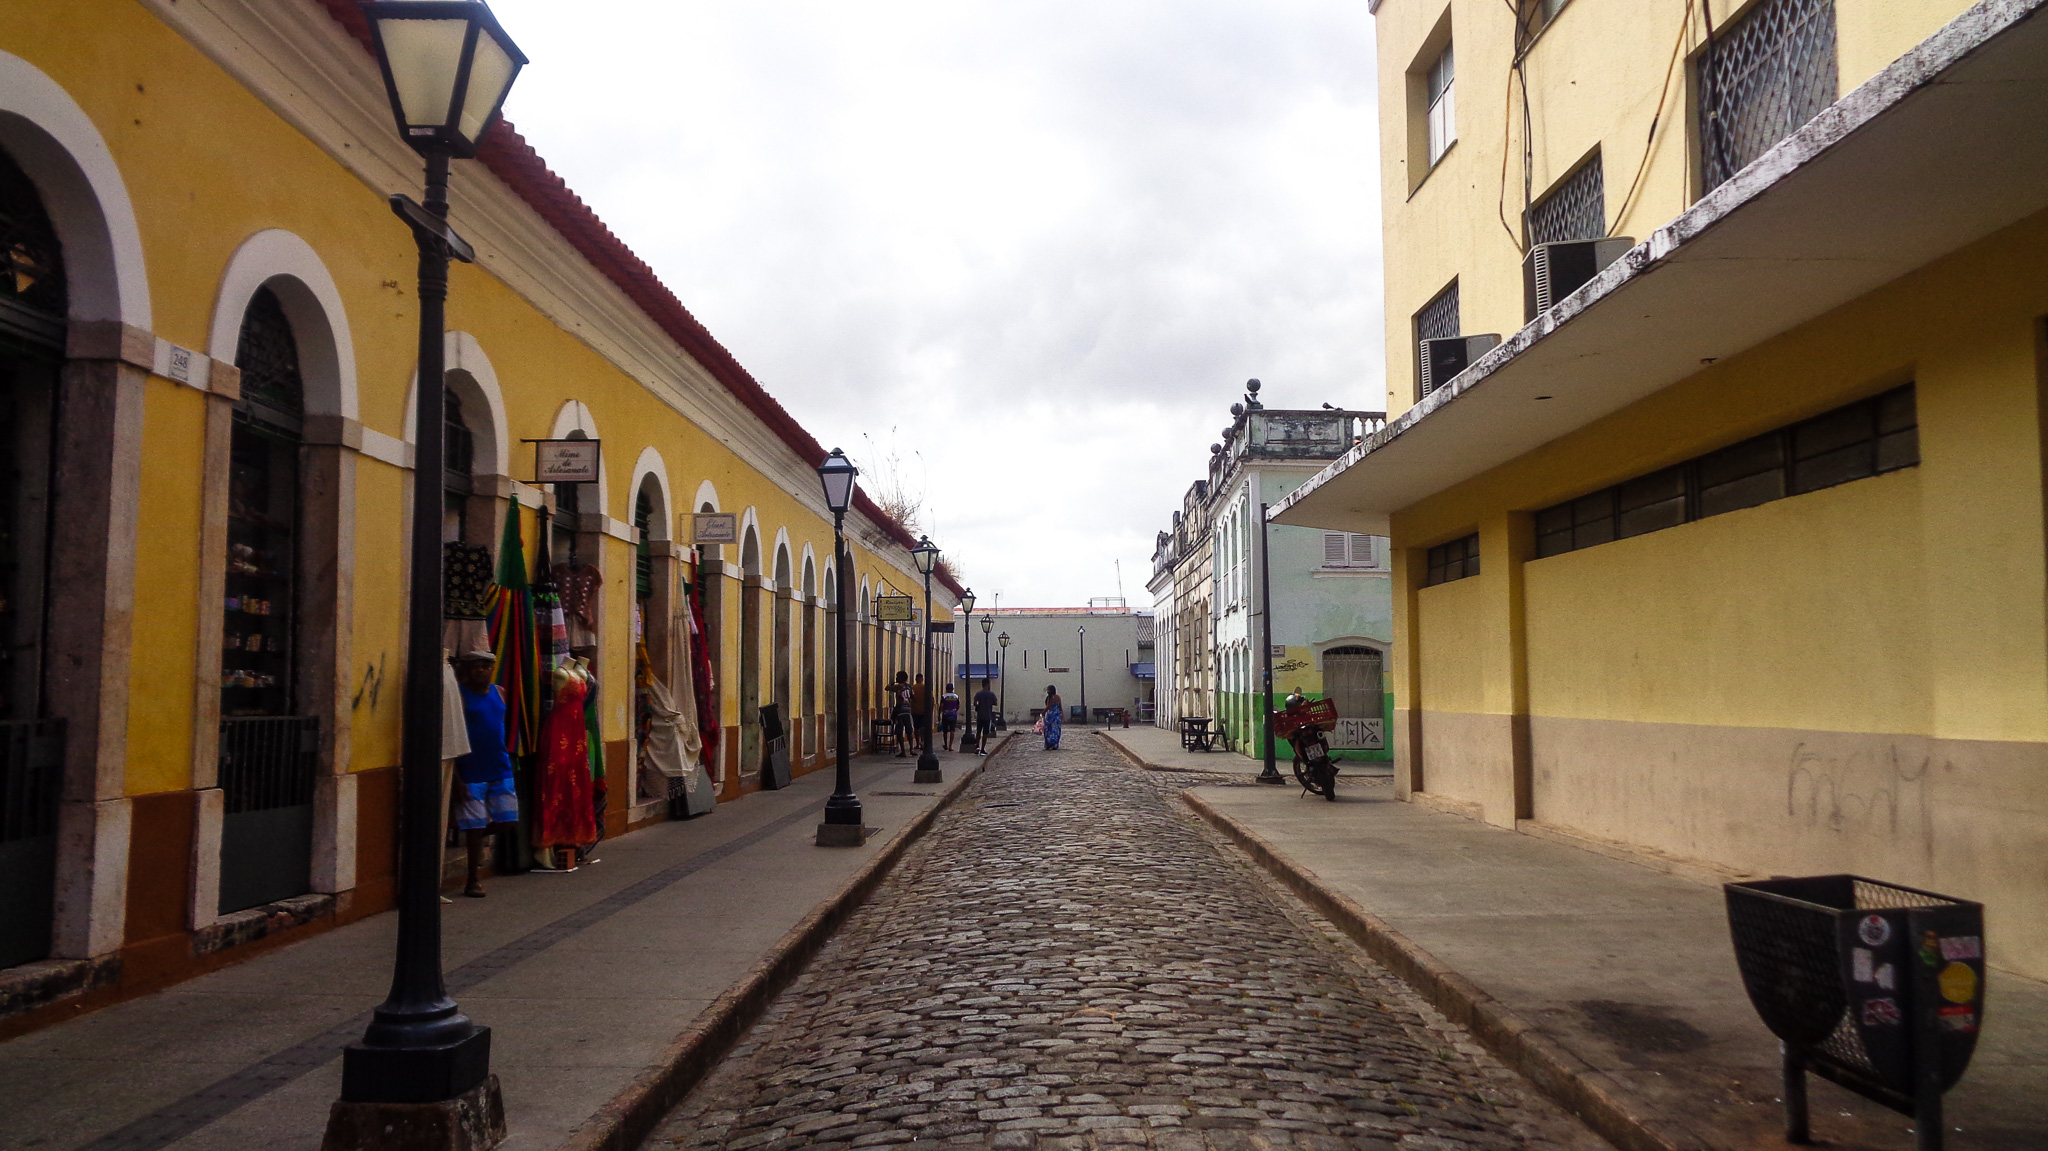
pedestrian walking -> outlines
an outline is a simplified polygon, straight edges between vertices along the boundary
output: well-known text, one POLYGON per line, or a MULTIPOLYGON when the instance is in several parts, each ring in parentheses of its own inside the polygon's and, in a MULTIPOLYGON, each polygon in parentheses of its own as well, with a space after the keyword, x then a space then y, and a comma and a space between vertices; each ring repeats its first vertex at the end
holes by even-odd
POLYGON ((996 694, 985 685, 976 692, 972 700, 975 714, 976 726, 977 754, 985 754, 987 744, 994 734, 994 716, 997 700, 996 694))
POLYGON ((958 728, 961 702, 953 684, 947 684, 940 702, 941 707, 940 718, 943 750, 950 752, 954 750, 954 738, 958 728))
POLYGON ((912 696, 908 673, 898 671, 889 689, 889 705, 892 724, 892 740, 896 750, 896 757, 905 757, 911 744, 913 725, 911 706, 912 696))
POLYGON ((1062 702, 1055 685, 1048 685, 1042 719, 1044 740, 1044 749, 1049 750, 1058 749, 1063 727, 1062 702))
POLYGON ((931 693, 923 675, 919 674, 915 677, 912 689, 911 707, 913 720, 915 747, 921 754, 929 744, 932 727, 931 720, 931 693))
POLYGON ((466 897, 481 898, 486 895, 480 876, 482 839, 487 832, 518 822, 519 810, 508 746, 507 707, 504 692, 494 681, 495 657, 489 650, 475 650, 458 657, 457 666, 461 682, 462 710, 470 751, 455 760, 462 787, 456 802, 456 824, 465 836, 467 862, 466 897))

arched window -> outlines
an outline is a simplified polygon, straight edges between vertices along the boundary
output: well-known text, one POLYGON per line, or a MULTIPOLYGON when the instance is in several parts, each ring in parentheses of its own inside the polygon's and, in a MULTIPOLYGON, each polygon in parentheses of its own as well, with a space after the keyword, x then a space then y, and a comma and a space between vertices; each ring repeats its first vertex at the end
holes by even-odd
POLYGON ((0 332, 12 338, 61 347, 68 302, 60 243, 35 186, 6 153, 0 151, 0 302, 0 332))
POLYGON ((245 314, 236 356, 243 383, 232 431, 222 717, 283 716, 293 713, 294 580, 297 556, 295 534, 299 518, 299 449, 303 415, 303 391, 296 341, 282 305, 275 294, 267 288, 257 290, 245 314))
POLYGON ((297 342, 285 308, 268 287, 256 291, 245 313, 236 352, 243 383, 231 433, 225 598, 222 633, 221 722, 218 777, 223 799, 218 910, 224 914, 302 894, 310 888, 314 783, 319 729, 318 718, 299 714, 297 653, 301 514, 301 437, 305 398, 297 342))
POLYGON ((1328 649, 1323 655, 1324 695, 1335 704, 1339 717, 1346 719, 1379 719, 1383 711, 1383 654, 1378 650, 1362 646, 1345 646, 1328 649))
POLYGON ((444 460, 443 471, 444 505, 443 542, 461 542, 466 540, 468 498, 473 494, 473 482, 475 447, 474 435, 467 421, 460 398, 454 389, 444 387, 444 460))

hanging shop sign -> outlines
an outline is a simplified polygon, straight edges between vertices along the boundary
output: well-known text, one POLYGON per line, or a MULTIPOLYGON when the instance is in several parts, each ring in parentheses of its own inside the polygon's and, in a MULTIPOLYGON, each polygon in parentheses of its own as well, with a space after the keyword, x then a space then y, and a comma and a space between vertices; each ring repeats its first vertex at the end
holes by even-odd
POLYGON ((737 513, 699 513, 691 516, 691 537, 689 542, 693 544, 722 544, 738 542, 737 513))
POLYGON ((882 594, 873 599, 875 620, 882 622, 908 622, 916 618, 912 597, 908 595, 894 595, 882 594))
POLYGON ((953 633, 955 629, 954 621, 932 622, 927 630, 932 633, 953 633))
POLYGON ((600 449, 601 441, 593 439, 530 440, 536 447, 535 484, 599 483, 600 449))

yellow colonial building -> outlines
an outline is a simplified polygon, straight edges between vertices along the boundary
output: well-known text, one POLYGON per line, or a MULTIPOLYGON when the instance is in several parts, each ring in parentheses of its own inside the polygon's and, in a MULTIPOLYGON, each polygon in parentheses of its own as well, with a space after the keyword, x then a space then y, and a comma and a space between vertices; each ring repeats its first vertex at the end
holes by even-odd
MULTIPOLYGON (((392 905, 417 305, 414 243, 386 196, 418 192, 420 161, 397 137, 361 16, 350 0, 71 0, 0 5, 0 608, 0 1034, 169 981, 392 905)), ((767 752, 759 711, 777 703, 797 773, 827 763, 832 692, 833 530, 814 469, 826 454, 512 131, 499 123, 478 159, 455 165, 451 221, 478 254, 453 270, 446 336, 449 458, 444 538, 494 552, 513 514, 532 563, 547 509, 549 558, 574 592, 567 628, 597 673, 611 835, 668 815, 674 801, 635 769, 643 675, 691 692, 684 652, 709 654, 706 772, 728 800, 756 787, 767 752), (554 491, 534 485, 531 439, 599 440, 599 482, 554 491), (692 545, 693 513, 732 513, 731 543, 692 545)), ((918 585, 908 534, 862 496, 850 517, 857 709, 873 706, 883 674, 916 667, 920 625, 874 621, 870 598, 918 585)), ((482 623, 450 630, 450 644, 475 646, 482 623)))
POLYGON ((1997 964, 2048 976, 2048 409, 2044 400, 2048 275, 2048 19, 2037 0, 1381 0, 1377 4, 1389 424, 1276 508, 1276 521, 1393 537, 1396 752, 1404 795, 1480 819, 1753 873, 1856 873, 1985 901, 1997 964))

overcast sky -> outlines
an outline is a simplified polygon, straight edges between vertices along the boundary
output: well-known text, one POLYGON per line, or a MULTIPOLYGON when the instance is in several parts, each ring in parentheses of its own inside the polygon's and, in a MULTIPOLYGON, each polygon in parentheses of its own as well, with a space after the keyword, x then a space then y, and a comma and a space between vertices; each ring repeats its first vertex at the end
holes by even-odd
POLYGON ((532 60, 508 102, 507 117, 714 334, 818 438, 876 471, 893 444, 924 524, 986 603, 1053 607, 1118 593, 1144 608, 1153 541, 1204 464, 1246 377, 1261 377, 1271 407, 1383 407, 1371 21, 1364 0, 1037 0, 1029 3, 753 0, 494 0, 494 10, 532 60))

